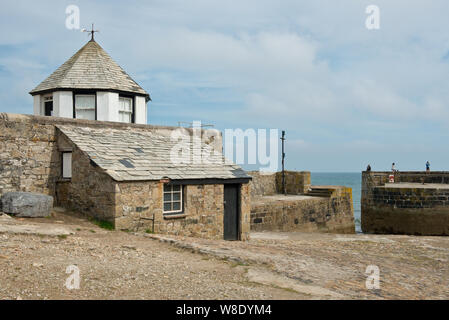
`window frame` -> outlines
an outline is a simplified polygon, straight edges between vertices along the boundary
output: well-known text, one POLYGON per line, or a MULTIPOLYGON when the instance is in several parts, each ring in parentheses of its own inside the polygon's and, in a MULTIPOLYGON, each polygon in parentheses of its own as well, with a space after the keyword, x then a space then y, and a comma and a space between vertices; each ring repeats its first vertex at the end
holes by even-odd
MULTIPOLYGON (((131 122, 129 123, 135 123, 135 103, 136 105, 135 96, 133 95, 119 94, 119 105, 120 103, 120 98, 124 98, 132 100, 131 101, 132 106, 131 109, 131 122)), ((118 111, 118 112, 120 116, 120 108, 118 111)), ((125 123, 124 121, 123 123, 125 123)))
POLYGON ((134 123, 134 100, 132 97, 128 96, 119 95, 119 107, 118 111, 119 115, 119 121, 125 123, 134 123), (130 101, 131 105, 131 110, 129 111, 125 111, 120 109, 120 100, 122 99, 126 99, 130 101), (130 114, 130 122, 125 122, 121 121, 120 116, 121 112, 122 113, 130 114))
MULTIPOLYGON (((94 102, 95 100, 94 109, 95 116, 94 120, 97 120, 97 92, 94 90, 77 90, 72 92, 73 100, 73 119, 78 119, 80 118, 76 118, 76 96, 94 96, 94 102)), ((82 119, 85 120, 87 119, 82 119)))
POLYGON ((71 151, 62 151, 61 154, 61 178, 64 180, 71 180, 73 175, 73 152, 71 151), (68 177, 64 176, 64 154, 71 154, 71 159, 70 157, 71 162, 70 167, 70 177, 68 177))
MULTIPOLYGON (((46 106, 45 107, 46 102, 52 102, 52 113, 54 112, 54 106, 53 101, 54 103, 53 97, 53 93, 49 93, 51 94, 46 94, 41 96, 41 115, 45 116, 46 106)), ((52 116, 54 115, 50 115, 52 116)))
POLYGON ((162 200, 162 207, 163 215, 176 215, 183 214, 184 212, 184 189, 183 185, 176 185, 164 183, 163 185, 162 200), (165 211, 165 205, 167 202, 165 199, 165 194, 171 194, 171 200, 168 202, 171 204, 171 208, 173 208, 173 203, 175 203, 179 202, 180 204, 180 208, 179 210, 175 210, 165 211), (179 193, 180 195, 180 200, 178 201, 174 201, 173 198, 173 194, 175 193, 179 193), (178 191, 173 191, 173 187, 176 187, 174 186, 179 186, 180 190, 178 191), (172 189, 166 193, 165 189, 166 185, 172 189))

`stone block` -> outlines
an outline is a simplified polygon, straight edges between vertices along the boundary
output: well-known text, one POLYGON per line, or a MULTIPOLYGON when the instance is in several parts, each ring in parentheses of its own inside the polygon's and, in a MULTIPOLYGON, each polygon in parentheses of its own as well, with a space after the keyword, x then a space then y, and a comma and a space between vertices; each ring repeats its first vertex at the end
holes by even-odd
POLYGON ((3 195, 1 199, 2 207, 2 211, 6 213, 14 215, 18 217, 45 217, 50 216, 53 205, 53 197, 46 195, 34 193, 24 192, 8 192, 3 195))

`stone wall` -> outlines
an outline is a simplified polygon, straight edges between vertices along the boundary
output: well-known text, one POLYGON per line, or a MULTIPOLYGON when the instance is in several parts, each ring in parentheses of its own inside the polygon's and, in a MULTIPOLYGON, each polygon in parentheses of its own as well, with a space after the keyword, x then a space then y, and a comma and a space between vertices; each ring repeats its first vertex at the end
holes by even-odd
POLYGON ((361 222, 363 231, 369 233, 411 234, 418 235, 449 235, 449 172, 402 172, 395 175, 395 184, 388 183, 389 172, 362 172, 361 222))
POLYGON ((353 212, 352 189, 343 187, 333 187, 331 197, 288 196, 281 195, 261 197, 253 200, 251 211, 251 231, 284 231, 317 232, 354 233, 355 231, 353 212))
POLYGON ((114 224, 115 216, 115 201, 116 185, 115 181, 98 167, 93 165, 87 155, 85 154, 67 139, 62 133, 57 130, 58 149, 66 151, 72 151, 72 179, 59 179, 56 184, 56 201, 58 205, 67 208, 77 211, 99 220, 108 221, 114 224))
MULTIPOLYGON (((258 171, 252 171, 247 173, 253 178, 251 182, 251 197, 273 195, 282 193, 282 172, 278 172, 269 174, 265 174, 258 171)), ((311 184, 311 174, 307 171, 295 172, 297 171, 285 171, 285 182, 287 194, 306 194, 311 184)))
MULTIPOLYGON (((293 195, 299 194, 303 194, 307 193, 309 188, 311 184, 311 173, 308 171, 302 171, 298 172, 294 171, 285 171, 285 185, 286 193, 293 195)), ((283 188, 282 187, 282 172, 276 172, 276 185, 277 193, 282 193, 283 188)))
POLYGON ((250 240, 250 235, 251 223, 250 225, 251 217, 251 186, 248 182, 247 184, 241 184, 240 195, 240 202, 241 206, 240 219, 240 240, 250 240))
POLYGON ((53 196, 55 195, 55 184, 60 175, 60 157, 55 146, 55 128, 52 124, 41 123, 32 118, 0 113, 0 195, 6 192, 13 191, 20 191, 41 193, 53 196))
POLYGON ((277 193, 276 184, 276 173, 262 173, 258 171, 250 171, 246 172, 253 178, 250 182, 251 188, 251 196, 254 197, 266 195, 273 195, 277 193))
MULTIPOLYGON (((131 182, 127 183, 117 182, 92 163, 89 158, 74 145, 55 126, 59 124, 84 126, 120 128, 125 130, 133 128, 155 131, 163 135, 170 135, 174 127, 155 126, 94 121, 74 119, 0 113, 0 194, 10 191, 22 191, 42 193, 55 197, 55 203, 101 220, 106 220, 114 223, 117 229, 140 230, 152 229, 151 217, 155 214, 155 232, 223 239, 223 184, 189 185, 185 187, 185 216, 169 219, 162 215, 162 184, 158 182, 131 182), (61 151, 72 151, 72 179, 61 179, 61 151)), ((241 240, 249 239, 250 219, 250 186, 244 183, 241 187, 241 209, 240 234, 241 240)), ((212 145, 217 151, 222 152, 221 133, 216 130, 202 130, 203 142, 212 145)), ((189 131, 193 129, 181 129, 189 131)))
MULTIPOLYGON (((116 205, 116 228, 137 231, 153 230, 153 213, 154 215, 154 232, 159 233, 217 239, 223 239, 224 197, 224 184, 213 184, 187 185, 183 187, 184 213, 177 215, 164 215, 162 198, 163 188, 163 183, 157 182, 121 182, 117 184, 116 205)), ((241 240, 249 239, 250 208, 249 203, 249 185, 244 183, 241 187, 241 209, 240 236, 241 240)))

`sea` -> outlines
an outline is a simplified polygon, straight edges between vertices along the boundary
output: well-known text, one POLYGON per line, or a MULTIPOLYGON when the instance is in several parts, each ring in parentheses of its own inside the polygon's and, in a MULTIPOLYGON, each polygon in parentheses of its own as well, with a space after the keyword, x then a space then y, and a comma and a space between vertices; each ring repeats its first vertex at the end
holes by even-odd
POLYGON ((344 186, 352 188, 353 197, 354 217, 356 230, 357 234, 362 232, 361 227, 361 173, 359 172, 338 173, 320 172, 311 172, 311 185, 327 185, 344 186))

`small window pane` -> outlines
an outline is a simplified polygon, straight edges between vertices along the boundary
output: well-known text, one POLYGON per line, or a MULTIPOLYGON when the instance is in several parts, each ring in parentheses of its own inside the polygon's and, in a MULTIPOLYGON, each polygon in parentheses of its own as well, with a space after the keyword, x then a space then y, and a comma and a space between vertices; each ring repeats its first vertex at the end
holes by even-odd
POLYGON ((131 123, 132 121, 133 102, 132 98, 120 97, 119 98, 119 120, 120 122, 131 123))
POLYGON ((76 119, 82 119, 91 120, 95 120, 95 110, 76 110, 76 119))
POLYGON ((95 120, 95 95, 75 95, 75 118, 80 119, 95 120))
POLYGON ((178 185, 176 185, 164 184, 163 205, 164 210, 163 208, 164 213, 177 213, 182 212, 183 208, 182 199, 182 186, 178 185))
POLYGON ((131 113, 123 112, 119 112, 119 121, 122 122, 127 123, 131 123, 132 121, 132 115, 131 113))
POLYGON ((180 202, 174 202, 173 205, 173 210, 175 211, 179 211, 181 209, 181 205, 180 202))
POLYGON ((75 98, 75 104, 76 108, 81 109, 95 109, 95 96, 93 95, 76 95, 75 98))

